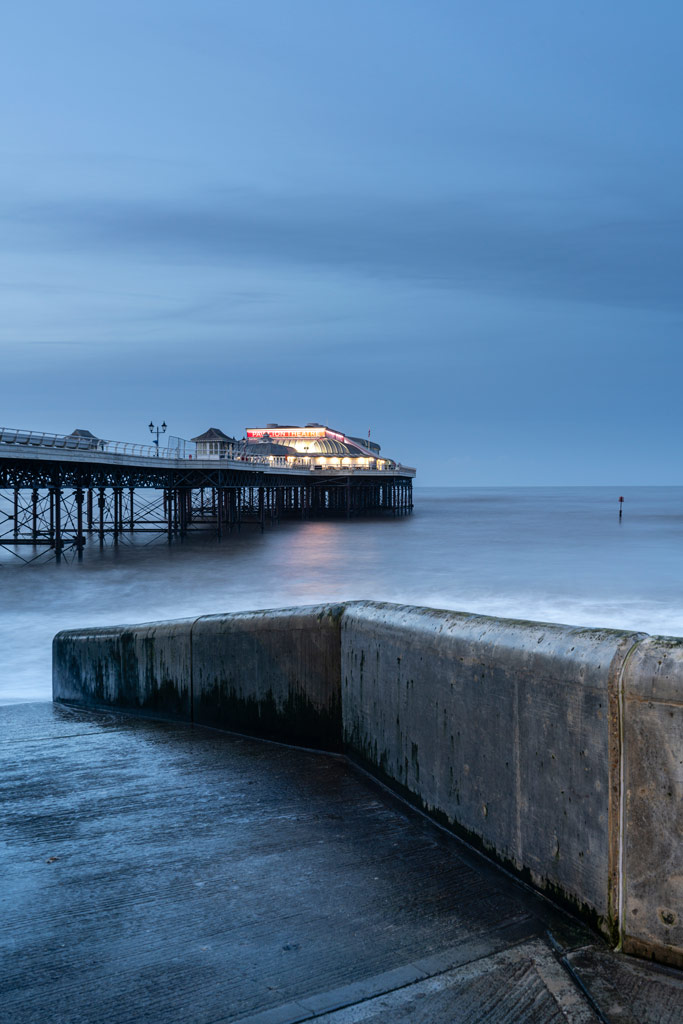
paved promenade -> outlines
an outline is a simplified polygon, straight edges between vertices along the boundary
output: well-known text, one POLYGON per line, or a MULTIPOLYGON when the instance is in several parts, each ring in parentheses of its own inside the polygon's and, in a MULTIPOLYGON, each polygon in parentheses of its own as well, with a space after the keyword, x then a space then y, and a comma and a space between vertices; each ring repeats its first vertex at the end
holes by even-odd
POLYGON ((0 1019, 8 1024, 146 1024, 288 1024, 311 1020, 332 1024, 457 1024, 461 1022, 611 1022, 615 1024, 678 1024, 683 1018, 683 975, 613 954, 591 932, 508 878, 339 758, 190 727, 35 704, 0 706, 0 1019))

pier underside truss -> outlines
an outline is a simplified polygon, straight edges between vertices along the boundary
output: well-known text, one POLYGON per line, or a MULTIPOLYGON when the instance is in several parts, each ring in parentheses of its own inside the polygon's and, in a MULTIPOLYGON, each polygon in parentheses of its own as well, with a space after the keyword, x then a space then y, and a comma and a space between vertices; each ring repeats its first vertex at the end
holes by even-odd
POLYGON ((412 510, 412 479, 405 477, 368 477, 276 474, 218 468, 185 467, 176 469, 59 463, 9 459, 0 461, 0 548, 25 563, 82 559, 85 546, 128 543, 142 534, 171 543, 201 530, 221 539, 235 529, 250 524, 262 529, 281 520, 355 516, 374 514, 405 515, 412 510))

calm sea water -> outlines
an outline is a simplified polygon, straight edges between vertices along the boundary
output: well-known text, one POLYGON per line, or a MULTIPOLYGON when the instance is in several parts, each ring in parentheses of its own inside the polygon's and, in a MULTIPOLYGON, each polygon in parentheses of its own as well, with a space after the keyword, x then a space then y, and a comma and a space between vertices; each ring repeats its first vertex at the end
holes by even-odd
POLYGON ((168 547, 163 543, 90 550, 82 564, 21 567, 3 560, 0 566, 0 700, 49 699, 51 636, 61 628, 128 622, 337 599, 381 599, 504 616, 587 625, 629 628, 683 636, 683 487, 628 489, 621 524, 618 518, 618 493, 614 488, 415 489, 415 514, 406 518, 280 524, 261 533, 250 526, 219 543, 209 536, 168 547))

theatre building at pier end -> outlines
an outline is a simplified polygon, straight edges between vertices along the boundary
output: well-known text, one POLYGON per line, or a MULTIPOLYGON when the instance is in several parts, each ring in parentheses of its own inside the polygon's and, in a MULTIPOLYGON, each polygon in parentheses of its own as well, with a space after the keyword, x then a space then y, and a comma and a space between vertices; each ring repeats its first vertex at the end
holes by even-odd
POLYGON ((251 427, 246 429, 246 445, 250 454, 258 454, 260 446, 278 446, 288 458, 313 466, 335 469, 346 467, 360 469, 387 469, 395 467, 394 460, 382 458, 380 445, 376 442, 351 436, 318 423, 309 423, 303 426, 269 423, 262 427, 251 427))

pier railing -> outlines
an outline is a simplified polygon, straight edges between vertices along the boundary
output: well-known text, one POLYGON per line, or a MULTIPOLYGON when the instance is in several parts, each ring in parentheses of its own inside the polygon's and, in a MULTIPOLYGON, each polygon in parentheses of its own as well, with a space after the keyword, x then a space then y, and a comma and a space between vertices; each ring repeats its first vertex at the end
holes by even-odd
POLYGON ((20 429, 0 428, 0 443, 25 446, 31 448, 63 449, 73 451, 129 455, 141 457, 155 457, 174 459, 185 457, 184 445, 171 448, 159 448, 155 445, 150 445, 85 437, 76 435, 63 435, 20 429))
POLYGON ((298 469, 322 473, 339 472, 348 475, 359 470, 415 473, 413 469, 389 460, 373 460, 366 466, 328 462, 322 464, 314 463, 314 457, 269 456, 247 453, 237 448, 220 455, 198 456, 194 451, 190 451, 191 443, 179 438, 172 438, 175 444, 165 447, 153 445, 109 440, 72 434, 68 435, 1 427, 0 432, 0 455, 3 445, 20 445, 32 450, 39 449, 62 450, 83 453, 89 452, 100 459, 103 455, 155 458, 166 460, 209 461, 221 461, 259 465, 269 468, 298 469))

